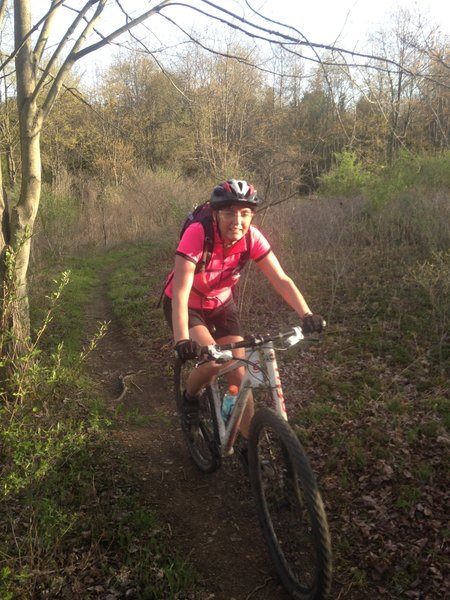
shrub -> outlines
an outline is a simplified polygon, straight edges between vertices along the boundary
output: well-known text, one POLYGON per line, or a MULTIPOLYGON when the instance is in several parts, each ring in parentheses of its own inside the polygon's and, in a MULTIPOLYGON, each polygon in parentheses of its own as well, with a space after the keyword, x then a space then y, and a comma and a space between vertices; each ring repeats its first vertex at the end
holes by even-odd
POLYGON ((369 176, 362 165, 358 160, 356 154, 345 150, 344 152, 335 154, 336 166, 328 173, 320 178, 319 193, 326 196, 339 196, 350 197, 357 196, 363 192, 366 186, 369 176))

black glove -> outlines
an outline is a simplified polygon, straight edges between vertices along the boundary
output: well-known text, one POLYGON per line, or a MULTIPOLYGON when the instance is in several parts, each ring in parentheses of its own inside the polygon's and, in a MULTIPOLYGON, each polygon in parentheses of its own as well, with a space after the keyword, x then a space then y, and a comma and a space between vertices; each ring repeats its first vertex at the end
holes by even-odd
POLYGON ((184 362, 188 360, 192 360, 197 358, 200 356, 200 352, 201 346, 195 341, 191 339, 182 339, 177 342, 174 347, 177 356, 184 362))
POLYGON ((308 314, 303 317, 303 322, 302 329, 303 333, 315 333, 313 332, 321 333, 325 326, 325 321, 321 315, 315 314, 308 314))

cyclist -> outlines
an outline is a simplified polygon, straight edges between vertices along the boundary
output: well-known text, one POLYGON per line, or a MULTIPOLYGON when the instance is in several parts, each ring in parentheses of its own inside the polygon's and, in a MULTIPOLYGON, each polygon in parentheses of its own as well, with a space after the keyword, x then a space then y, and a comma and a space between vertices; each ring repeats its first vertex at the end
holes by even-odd
MULTIPOLYGON (((214 244, 212 254, 205 271, 196 273, 196 265, 203 255, 205 231, 201 222, 194 222, 185 231, 177 247, 174 268, 168 280, 163 301, 164 313, 173 333, 176 353, 182 361, 198 358, 200 347, 215 343, 224 344, 243 340, 239 318, 233 296, 233 289, 239 278, 239 261, 243 255, 249 260, 253 260, 281 297, 297 312, 303 323, 305 333, 320 332, 324 324, 322 316, 312 313, 302 294, 291 278, 285 273, 265 237, 252 223, 254 213, 261 200, 253 186, 243 180, 230 179, 214 187, 210 200, 214 232, 214 244)), ((211 381, 219 367, 213 362, 206 362, 191 370, 184 393, 182 413, 185 426, 191 430, 199 426, 199 400, 197 395, 203 387, 211 381)), ((249 402, 240 422, 240 433, 247 440, 249 424, 254 412, 253 405, 249 402)), ((231 371, 228 375, 228 383, 239 385, 244 373, 244 368, 231 371)), ((235 357, 244 357, 244 350, 239 349, 234 352, 235 357)))

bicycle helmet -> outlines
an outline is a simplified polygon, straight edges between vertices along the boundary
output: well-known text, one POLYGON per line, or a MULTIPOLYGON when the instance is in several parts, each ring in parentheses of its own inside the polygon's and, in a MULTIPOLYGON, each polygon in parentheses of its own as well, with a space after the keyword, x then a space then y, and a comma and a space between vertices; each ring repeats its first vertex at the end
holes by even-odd
POLYGON ((254 209, 261 203, 261 199, 257 195, 255 188, 244 180, 231 179, 221 183, 214 188, 210 200, 211 209, 221 209, 233 205, 237 205, 247 207, 254 209))

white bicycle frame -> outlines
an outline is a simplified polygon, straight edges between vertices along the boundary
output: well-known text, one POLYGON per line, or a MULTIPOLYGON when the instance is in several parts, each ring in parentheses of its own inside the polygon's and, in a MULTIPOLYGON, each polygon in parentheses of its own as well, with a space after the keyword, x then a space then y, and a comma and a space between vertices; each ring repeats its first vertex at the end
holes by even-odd
MULTIPOLYGON (((259 346, 245 349, 245 360, 237 358, 224 365, 219 371, 211 387, 218 427, 222 456, 227 456, 233 454, 233 446, 241 418, 253 388, 262 387, 270 389, 275 412, 287 421, 287 415, 285 401, 275 353, 274 343, 271 341, 259 346), (242 366, 246 367, 245 372, 229 421, 225 424, 221 412, 222 396, 216 379, 242 366)), ((290 347, 304 338, 300 327, 294 327, 295 334, 285 339, 286 347, 290 347)), ((217 352, 212 345, 209 353, 222 360, 231 360, 231 351, 217 352)))

